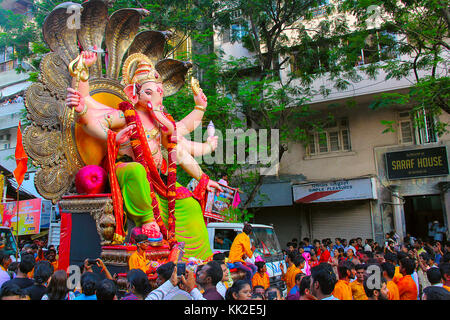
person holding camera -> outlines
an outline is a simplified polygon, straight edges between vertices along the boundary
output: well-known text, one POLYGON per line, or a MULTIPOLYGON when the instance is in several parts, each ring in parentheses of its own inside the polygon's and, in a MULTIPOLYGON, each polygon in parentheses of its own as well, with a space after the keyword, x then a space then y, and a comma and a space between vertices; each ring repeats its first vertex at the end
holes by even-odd
POLYGON ((82 272, 93 272, 92 266, 96 265, 98 267, 101 269, 101 272, 105 273, 105 276, 107 279, 114 280, 114 279, 107 268, 103 261, 101 259, 97 258, 98 259, 85 259, 84 264, 84 271, 82 272))

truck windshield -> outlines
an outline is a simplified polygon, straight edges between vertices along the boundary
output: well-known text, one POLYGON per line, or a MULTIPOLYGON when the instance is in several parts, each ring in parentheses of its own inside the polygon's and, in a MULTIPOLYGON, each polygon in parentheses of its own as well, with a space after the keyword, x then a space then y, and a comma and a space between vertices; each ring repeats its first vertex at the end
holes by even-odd
POLYGON ((13 235, 10 229, 0 229, 0 250, 2 250, 8 255, 15 255, 17 250, 16 244, 14 240, 13 235))
POLYGON ((271 255, 283 253, 282 252, 280 245, 273 229, 271 228, 253 227, 253 231, 250 236, 251 240, 256 248, 255 252, 255 256, 262 256, 270 254, 271 255))

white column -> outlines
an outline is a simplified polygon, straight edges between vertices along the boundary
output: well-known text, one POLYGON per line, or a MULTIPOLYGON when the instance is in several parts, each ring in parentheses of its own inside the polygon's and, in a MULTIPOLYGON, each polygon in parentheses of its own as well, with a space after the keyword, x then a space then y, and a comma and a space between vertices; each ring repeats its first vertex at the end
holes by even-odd
POLYGON ((398 242, 402 243, 405 236, 406 231, 406 227, 404 222, 405 220, 404 215, 404 211, 403 202, 399 194, 399 187, 394 185, 391 185, 392 193, 392 197, 391 195, 392 201, 393 211, 394 225, 395 231, 400 238, 398 242))

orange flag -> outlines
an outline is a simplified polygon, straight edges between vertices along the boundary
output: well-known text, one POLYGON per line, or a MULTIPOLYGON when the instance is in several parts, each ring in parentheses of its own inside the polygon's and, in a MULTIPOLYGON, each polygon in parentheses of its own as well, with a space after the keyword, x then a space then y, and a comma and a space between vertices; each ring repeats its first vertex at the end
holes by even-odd
POLYGON ((25 174, 27 170, 27 166, 28 158, 26 153, 25 152, 22 141, 22 134, 20 124, 20 120, 19 123, 17 134, 17 142, 15 152, 16 166, 17 164, 15 171, 14 169, 13 174, 18 184, 18 190, 24 179, 25 174))

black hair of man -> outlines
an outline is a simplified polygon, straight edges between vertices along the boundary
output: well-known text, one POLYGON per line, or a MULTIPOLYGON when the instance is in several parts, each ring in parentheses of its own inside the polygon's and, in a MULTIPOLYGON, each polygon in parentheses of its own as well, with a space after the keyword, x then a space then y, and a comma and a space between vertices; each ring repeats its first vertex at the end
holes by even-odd
POLYGON ((301 278, 305 276, 305 274, 301 273, 297 273, 295 276, 295 282, 297 282, 301 280, 301 278))
POLYGON ((32 271, 36 263, 35 260, 34 256, 31 254, 22 254, 20 263, 19 264, 19 269, 21 273, 27 274, 32 271))
POLYGON ((398 261, 397 255, 393 254, 395 253, 390 252, 386 252, 384 256, 384 257, 386 261, 391 263, 396 264, 398 261))
POLYGON ((299 290, 300 292, 300 296, 306 295, 305 294, 306 289, 310 289, 311 281, 311 276, 303 276, 303 277, 300 282, 299 290))
POLYGON ((44 261, 40 261, 35 264, 33 277, 36 284, 40 284, 41 285, 47 282, 52 275, 54 271, 54 269, 52 265, 49 261, 43 260, 44 261))
POLYGON ((337 268, 338 270, 339 279, 342 280, 350 276, 348 273, 349 270, 351 272, 352 269, 355 269, 355 267, 353 263, 349 261, 344 261, 340 263, 337 268))
POLYGON ((437 284, 441 282, 441 274, 439 268, 435 267, 432 267, 426 271, 427 278, 431 285, 433 285, 437 284))
POLYGON ((383 284, 384 283, 386 283, 386 279, 384 277, 380 277, 380 279, 379 283, 380 287, 376 288, 371 277, 373 276, 365 276, 363 282, 363 287, 367 297, 371 299, 374 295, 374 291, 376 290, 380 291, 383 284), (368 285, 368 281, 372 281, 370 283, 370 285, 368 285))
POLYGON ((171 261, 159 266, 156 271, 158 275, 163 281, 164 282, 170 279, 173 273, 175 266, 174 262, 171 262, 171 261))
POLYGON ((250 235, 252 233, 252 229, 253 229, 251 225, 251 224, 248 223, 244 223, 243 232, 247 234, 248 235, 250 235))
POLYGON ((304 237, 303 240, 306 244, 306 242, 309 243, 310 242, 310 238, 306 237, 304 237))
POLYGON ((264 296, 262 294, 258 293, 252 293, 251 300, 254 300, 259 299, 264 300, 264 296))
POLYGON ((400 260, 400 263, 403 268, 404 268, 407 275, 412 275, 410 274, 414 273, 415 267, 415 261, 412 259, 408 258, 404 258, 400 260))
POLYGON ((391 279, 394 277, 395 273, 395 267, 392 263, 388 262, 385 262, 381 264, 381 266, 383 271, 386 271, 388 277, 391 279))
POLYGON ((450 292, 445 289, 446 288, 435 286, 429 286, 424 289, 423 292, 426 296, 427 301, 428 300, 450 300, 450 292))
POLYGON ((405 258, 408 258, 409 257, 408 254, 407 254, 403 252, 397 252, 397 257, 398 261, 400 261, 405 258))
POLYGON ((257 271, 260 272, 262 271, 265 265, 265 262, 261 261, 257 261, 259 262, 255 262, 256 268, 257 266, 257 271))
POLYGON ((319 283, 320 289, 323 294, 328 295, 332 293, 334 289, 337 282, 336 276, 330 264, 326 263, 322 263, 317 266, 311 268, 311 281, 319 283))
POLYGON ((450 261, 450 252, 448 252, 444 254, 441 259, 440 263, 449 263, 450 261))
POLYGON ((265 292, 265 290, 264 286, 260 285, 256 285, 258 286, 254 286, 252 289, 253 292, 256 292, 256 289, 260 288, 264 290, 265 292))
POLYGON ((7 262, 5 261, 8 261, 9 257, 9 255, 4 252, 6 251, 0 250, 0 265, 5 265, 3 264, 7 262))
POLYGON ((441 278, 445 281, 445 275, 450 276, 450 263, 446 262, 448 263, 443 263, 439 265, 439 269, 441 274, 441 278))
POLYGON ((99 279, 97 274, 92 272, 86 272, 82 274, 80 284, 81 282, 82 291, 86 296, 90 296, 95 294, 97 285, 98 285, 99 279))
POLYGON ((207 266, 209 266, 206 271, 206 276, 207 276, 211 277, 211 281, 213 285, 217 285, 217 283, 221 281, 223 277, 223 271, 220 264, 216 261, 211 261, 207 263, 207 266))
POLYGON ((269 295, 268 296, 269 292, 277 291, 278 295, 282 296, 282 292, 281 292, 280 288, 279 288, 275 286, 272 285, 270 286, 266 289, 265 294, 266 299, 268 299, 269 295))
POLYGON ((7 281, 1 286, 0 293, 0 300, 1 300, 5 297, 16 296, 23 297, 26 295, 24 290, 22 289, 17 285, 11 282, 7 281))
POLYGON ((353 268, 356 270, 366 270, 367 266, 368 265, 362 264, 358 264, 353 268))
POLYGON ((217 253, 213 255, 213 261, 217 261, 221 265, 225 263, 225 259, 226 257, 224 253, 217 253))
POLYGON ((117 293, 117 287, 114 281, 110 279, 103 279, 98 285, 96 291, 97 300, 113 300, 117 293))

